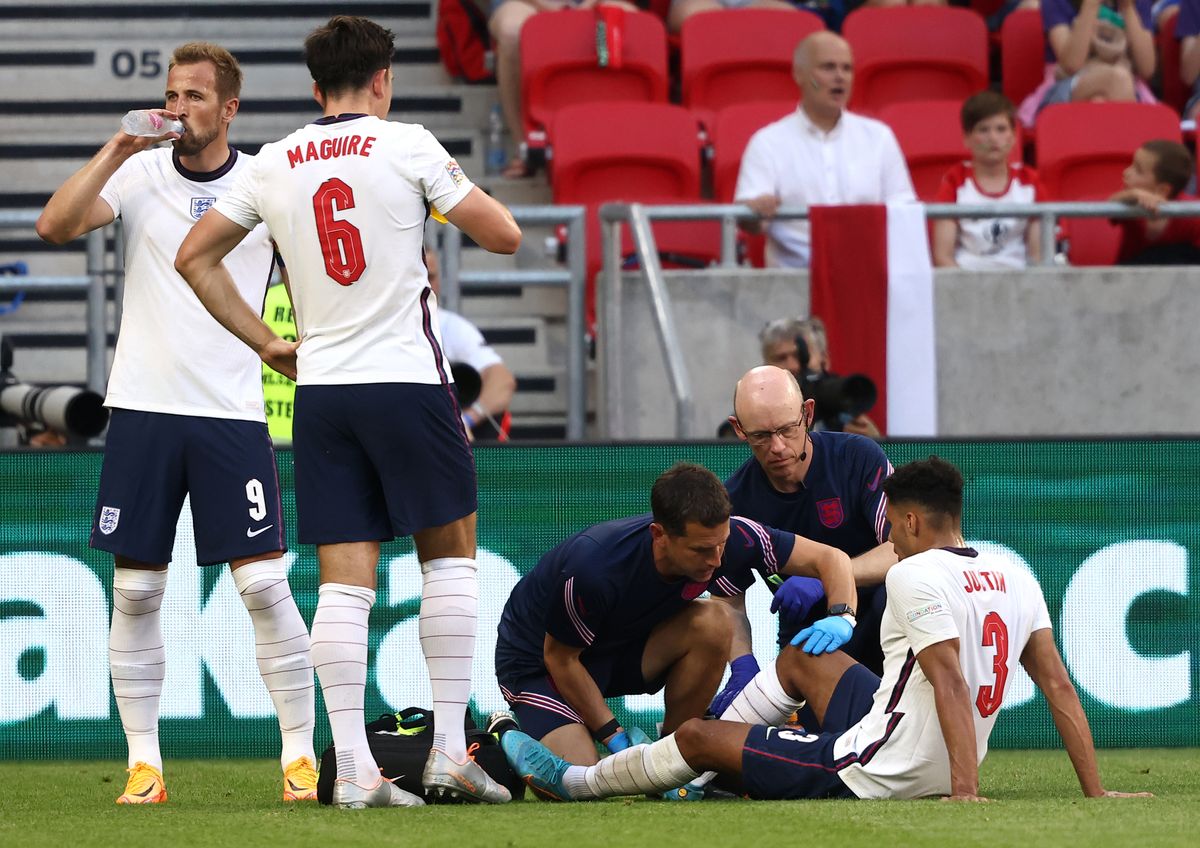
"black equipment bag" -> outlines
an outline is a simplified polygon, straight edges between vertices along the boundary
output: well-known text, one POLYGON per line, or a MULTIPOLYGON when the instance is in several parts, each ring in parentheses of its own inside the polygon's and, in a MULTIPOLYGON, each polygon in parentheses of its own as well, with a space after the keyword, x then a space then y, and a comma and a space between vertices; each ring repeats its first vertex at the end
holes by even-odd
MULTIPOLYGON (((410 707, 396 714, 385 714, 366 725, 369 746, 384 776, 401 788, 431 803, 454 803, 459 799, 426 794, 421 782, 421 776, 434 739, 432 711, 410 707)), ((473 752, 476 761, 494 780, 508 788, 515 800, 524 796, 525 784, 509 765, 494 735, 474 726, 468 712, 466 734, 468 749, 477 744, 473 752)), ((334 748, 332 743, 321 756, 317 792, 319 803, 327 805, 332 802, 333 785, 338 773, 334 748)))

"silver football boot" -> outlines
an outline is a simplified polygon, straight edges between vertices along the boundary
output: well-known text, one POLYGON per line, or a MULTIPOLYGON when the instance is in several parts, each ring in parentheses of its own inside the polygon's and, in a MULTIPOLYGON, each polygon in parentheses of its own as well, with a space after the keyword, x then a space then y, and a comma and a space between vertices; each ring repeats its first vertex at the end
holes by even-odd
POLYGON ((371 787, 363 787, 349 780, 339 779, 335 780, 332 798, 332 806, 344 809, 358 809, 384 807, 412 807, 426 805, 423 799, 402 789, 381 775, 377 783, 371 787))
POLYGON ((470 755, 465 763, 457 763, 442 752, 431 750, 422 774, 422 782, 427 792, 443 796, 447 794, 466 801, 496 804, 506 803, 511 800, 511 794, 507 788, 495 782, 470 755))

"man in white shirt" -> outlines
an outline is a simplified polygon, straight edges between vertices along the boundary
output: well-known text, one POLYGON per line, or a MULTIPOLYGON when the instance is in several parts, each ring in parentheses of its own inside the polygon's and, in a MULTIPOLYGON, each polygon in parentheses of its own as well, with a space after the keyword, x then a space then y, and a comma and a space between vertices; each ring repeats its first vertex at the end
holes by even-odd
POLYGON ((304 52, 323 117, 262 148, 252 167, 195 227, 179 249, 175 264, 211 314, 269 365, 297 382, 294 435, 299 541, 317 545, 321 586, 312 631, 312 658, 321 682, 337 756, 333 805, 344 808, 421 805, 423 800, 383 779, 368 743, 363 713, 367 673, 369 612, 374 603, 380 542, 412 535, 421 565, 420 638, 431 683, 436 732, 421 780, 427 791, 491 803, 509 801, 509 792, 491 779, 465 748, 464 718, 469 700, 478 606, 475 472, 444 354, 435 295, 429 287, 422 255, 425 218, 435 210, 488 251, 512 254, 520 244, 521 232, 507 209, 477 188, 433 136, 421 126, 385 120, 392 101, 394 34, 364 17, 336 16, 307 36, 304 52), (286 264, 300 343, 288 343, 272 331, 237 292, 223 260, 261 221, 266 223, 286 264))
POLYGON ((767 231, 767 266, 807 268, 810 261, 810 228, 807 220, 771 220, 780 206, 871 204, 916 201, 906 164, 892 130, 881 122, 846 111, 854 76, 853 59, 849 43, 834 33, 823 31, 808 35, 795 50, 793 72, 803 98, 795 112, 755 132, 743 154, 734 200, 747 205, 762 217, 741 222, 749 232, 767 231))
MULTIPOLYGON (((265 421, 259 360, 212 319, 173 267, 175 252, 198 218, 227 190, 253 159, 228 146, 228 128, 238 109, 242 73, 233 55, 217 45, 197 41, 176 48, 168 68, 164 116, 180 119, 186 132, 142 139, 119 131, 51 197, 36 225, 41 238, 60 245, 122 217, 125 235, 125 287, 121 328, 105 400, 112 409, 90 545, 114 554, 113 611, 109 644, 113 690, 128 745, 129 782, 118 804, 158 803, 167 800, 158 737, 158 716, 165 666, 160 611, 179 516, 185 495, 190 495, 199 564, 227 563, 254 625, 259 669, 278 713, 283 741, 284 800, 316 800, 316 780, 313 750, 314 690, 308 631, 292 597, 281 558, 286 546, 274 456, 265 421), (173 147, 153 147, 171 139, 173 147)), ((261 305, 275 255, 265 227, 258 227, 229 259, 238 297, 261 305)))
MULTIPOLYGON (((1102 788, 1087 720, 1056 646, 1041 589, 1028 571, 966 547, 961 528, 963 478, 954 466, 935 457, 903 466, 883 482, 892 542, 901 561, 887 572, 887 604, 880 637, 885 654, 883 678, 875 676, 841 652, 815 657, 789 647, 742 691, 729 709, 749 723, 693 720, 658 742, 619 753, 588 768, 569 765, 518 731, 508 731, 501 740, 507 755, 535 792, 564 801, 659 791, 694 780, 701 771, 716 771, 741 793, 755 799, 848 798, 911 798, 939 795, 962 801, 979 801, 978 770, 1003 699, 1013 661, 1017 658, 1044 695, 1086 797, 1130 797, 1102 788), (781 724, 805 698, 820 727, 785 726, 781 724)), ((801 630, 792 645, 809 635, 801 630)))

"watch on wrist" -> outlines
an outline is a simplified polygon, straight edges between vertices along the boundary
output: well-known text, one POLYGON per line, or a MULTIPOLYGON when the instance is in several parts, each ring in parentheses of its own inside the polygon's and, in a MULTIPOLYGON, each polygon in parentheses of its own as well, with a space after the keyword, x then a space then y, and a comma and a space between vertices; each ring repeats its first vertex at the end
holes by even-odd
POLYGON ((839 616, 848 615, 852 617, 856 617, 855 610, 848 604, 843 603, 832 605, 827 609, 827 614, 831 616, 839 616))

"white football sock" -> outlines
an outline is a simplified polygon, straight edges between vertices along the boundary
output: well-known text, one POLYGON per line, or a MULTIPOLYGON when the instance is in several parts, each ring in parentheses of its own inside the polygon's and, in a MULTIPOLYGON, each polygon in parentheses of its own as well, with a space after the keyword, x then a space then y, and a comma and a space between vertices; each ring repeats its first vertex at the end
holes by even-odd
POLYGON ((698 773, 688 765, 680 752, 673 733, 653 743, 628 748, 603 759, 594 766, 570 766, 564 775, 564 784, 574 799, 581 800, 648 793, 659 793, 681 786, 696 777, 698 773))
POLYGON ((719 718, 723 720, 740 722, 753 725, 777 726, 790 716, 804 703, 804 699, 794 699, 785 692, 776 672, 776 661, 772 661, 753 678, 733 700, 719 718))
POLYGON ((249 613, 254 627, 258 668, 270 694, 278 716, 282 740, 281 764, 285 767, 299 757, 307 757, 316 765, 312 739, 315 720, 314 685, 309 634, 291 593, 282 558, 275 558, 246 564, 232 571, 234 582, 249 613))
POLYGON ((312 629, 311 655, 322 689, 336 752, 338 777, 368 787, 374 786, 379 780, 379 768, 368 746, 364 718, 364 696, 367 673, 367 642, 369 613, 375 599, 375 592, 365 587, 325 582, 319 589, 319 599, 312 629))
MULTIPOLYGON (((792 699, 784 690, 776 672, 776 662, 772 661, 768 666, 760 671, 733 700, 719 718, 726 721, 732 721, 755 725, 778 726, 804 704, 804 700, 792 699)), ((704 787, 716 777, 716 772, 707 772, 692 782, 694 786, 704 787)))
POLYGON ((476 562, 469 558, 438 558, 421 563, 423 583, 419 622, 420 641, 431 681, 435 734, 432 746, 457 762, 466 761, 464 721, 470 696, 472 667, 476 634, 478 600, 476 562))
POLYGON ((113 609, 109 639, 109 662, 114 694, 128 746, 128 766, 140 761, 162 770, 162 761, 158 736, 159 706, 165 672, 165 656, 160 611, 167 580, 167 570, 158 571, 115 567, 113 582, 113 609))

